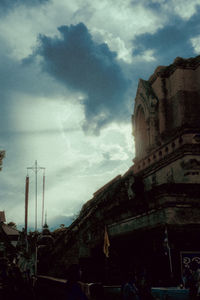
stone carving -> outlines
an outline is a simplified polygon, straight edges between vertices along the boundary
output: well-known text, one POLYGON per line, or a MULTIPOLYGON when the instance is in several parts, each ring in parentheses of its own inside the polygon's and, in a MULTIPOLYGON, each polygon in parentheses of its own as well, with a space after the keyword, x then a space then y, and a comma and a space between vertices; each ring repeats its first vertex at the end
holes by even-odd
POLYGON ((130 177, 128 182, 127 183, 127 192, 129 200, 130 200, 130 199, 135 197, 135 194, 132 188, 133 183, 135 182, 134 177, 130 177))
POLYGON ((158 184, 157 180, 157 176, 155 172, 152 176, 152 186, 154 186, 158 184))
POLYGON ((155 97, 151 96, 150 97, 150 104, 151 108, 154 108, 155 109, 158 103, 158 101, 155 97))
POLYGON ((197 143, 200 143, 200 134, 196 134, 193 138, 197 143))
POLYGON ((167 172, 167 182, 170 183, 174 182, 174 177, 173 168, 169 168, 171 169, 167 172))
POLYGON ((192 170, 190 169, 195 170, 200 170, 200 160, 194 159, 190 159, 189 161, 185 161, 181 162, 181 167, 185 170, 192 170))

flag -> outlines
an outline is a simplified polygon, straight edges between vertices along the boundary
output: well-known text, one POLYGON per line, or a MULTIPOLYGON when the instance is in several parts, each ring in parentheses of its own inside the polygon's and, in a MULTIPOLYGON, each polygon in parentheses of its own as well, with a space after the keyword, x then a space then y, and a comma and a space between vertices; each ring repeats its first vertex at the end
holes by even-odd
POLYGON ((110 245, 107 229, 105 225, 104 240, 103 251, 106 257, 108 258, 109 256, 109 249, 110 245))
POLYGON ((168 255, 169 263, 171 277, 173 277, 172 260, 170 246, 169 247, 168 233, 167 226, 165 226, 164 237, 164 243, 163 241, 164 248, 164 252, 167 257, 168 255))
POLYGON ((168 238, 168 234, 167 227, 165 227, 164 236, 164 242, 163 243, 164 247, 164 251, 165 255, 168 255, 170 250, 168 238))

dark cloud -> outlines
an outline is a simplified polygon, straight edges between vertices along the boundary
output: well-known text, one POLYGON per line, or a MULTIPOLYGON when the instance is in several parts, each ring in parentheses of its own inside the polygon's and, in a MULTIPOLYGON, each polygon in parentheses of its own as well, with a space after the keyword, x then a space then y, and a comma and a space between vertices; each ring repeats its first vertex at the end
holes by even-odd
MULTIPOLYGON (((0 100, 1 108, 0 115, 2 111, 2 107, 5 106, 8 111, 13 105, 11 99, 15 99, 16 105, 18 97, 20 98, 19 94, 26 94, 40 96, 54 96, 60 94, 66 93, 66 89, 60 84, 47 74, 44 74, 41 70, 36 64, 27 66, 18 60, 13 57, 9 47, 6 43, 5 38, 0 38, 0 45, 1 43, 0 52, 0 100)), ((27 101, 30 101, 27 97, 27 101)), ((1 124, 1 117, 0 122, 1 124)))
POLYGON ((138 35, 133 42, 136 47, 134 51, 133 56, 141 55, 144 51, 149 50, 153 50, 156 60, 156 64, 163 65, 161 64, 168 65, 178 56, 186 58, 196 55, 190 39, 199 35, 200 33, 200 24, 199 20, 200 14, 200 9, 198 8, 193 16, 187 21, 185 21, 179 17, 174 17, 170 19, 170 24, 159 30, 154 34, 145 33, 147 34, 138 35))
MULTIPOLYGON (((0 40, 1 47, 0 48, 0 102, 0 150, 6 150, 6 156, 3 162, 3 168, 2 173, 6 172, 0 183, 0 198, 3 199, 5 198, 8 203, 20 203, 23 196, 24 190, 24 185, 18 182, 15 178, 20 178, 20 171, 25 172, 22 168, 24 161, 24 156, 29 150, 30 135, 33 137, 34 132, 28 132, 32 134, 25 134, 26 128, 30 128, 30 119, 22 116, 24 127, 24 132, 18 132, 19 124, 18 125, 21 105, 23 105, 23 98, 27 103, 31 103, 30 107, 32 107, 32 101, 40 101, 40 97, 45 97, 51 101, 51 97, 57 97, 61 94, 66 94, 66 90, 58 83, 49 76, 45 74, 41 73, 41 71, 36 65, 26 66, 10 55, 9 47, 8 46, 2 37, 0 40), (15 199, 15 194, 21 188, 20 198, 15 199), (13 190, 14 195, 7 192, 13 190), (8 183, 7 179, 8 177, 12 178, 8 183), (4 193, 8 193, 6 197, 4 197, 4 193)), ((26 112, 32 114, 31 109, 26 112)), ((25 174, 21 174, 22 178, 25 174)))
POLYGON ((44 4, 50 1, 51 0, 0 0, 0 14, 10 11, 12 9, 17 8, 15 7, 23 5, 28 7, 33 6, 44 4))
MULTIPOLYGON (((152 10, 157 12, 157 11, 162 9, 163 3, 158 2, 150 0, 146 1, 147 0, 140 0, 139 4, 146 7, 144 8, 148 8, 152 10)), ((135 5, 138 5, 138 0, 132 0, 131 3, 131 4, 134 8, 135 5)), ((170 1, 171 0, 167 0, 169 4, 170 1)), ((164 1, 165 3, 167 2, 165 1, 164 1)))
POLYGON ((106 44, 96 44, 93 40, 84 23, 77 24, 79 25, 64 26, 57 28, 61 36, 52 38, 44 35, 39 35, 39 44, 32 56, 27 59, 26 62, 32 62, 39 55, 42 59, 41 63, 43 70, 47 72, 63 83, 69 88, 75 91, 81 91, 85 96, 83 103, 85 112, 85 117, 86 121, 83 126, 84 130, 89 133, 98 133, 100 129, 108 123, 114 120, 122 121, 130 119, 126 117, 130 114, 127 108, 127 91, 130 84, 123 73, 116 59, 116 53, 110 51, 106 44))
MULTIPOLYGON (((182 6, 180 5, 184 6, 184 2, 188 2, 183 0, 181 4, 180 1, 176 1, 178 2, 171 0, 161 0, 163 1, 155 0, 147 0, 149 1, 144 0, 140 0, 139 3, 141 6, 145 7, 146 10, 149 10, 155 14, 159 16, 163 16, 164 19, 170 19, 171 21, 178 17, 176 16, 179 15, 180 17, 180 11, 178 11, 178 7, 182 6)), ((200 3, 193 3, 196 1, 192 1, 189 5, 195 9, 199 9, 197 8, 200 7, 200 3)), ((138 5, 138 0, 132 0, 131 3, 133 7, 136 5, 138 5)), ((185 5, 185 10, 187 10, 189 6, 187 5, 185 5)), ((188 14, 188 19, 190 15, 191 14, 188 14)))
POLYGON ((149 8, 153 11, 159 12, 162 11, 162 3, 152 1, 148 1, 147 3, 146 1, 146 7, 149 8))

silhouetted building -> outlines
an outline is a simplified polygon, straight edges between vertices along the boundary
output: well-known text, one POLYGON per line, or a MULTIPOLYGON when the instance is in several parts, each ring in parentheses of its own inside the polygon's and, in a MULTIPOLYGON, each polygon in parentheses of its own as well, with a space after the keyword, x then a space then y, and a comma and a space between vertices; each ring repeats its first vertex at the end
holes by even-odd
POLYGON ((8 256, 14 257, 16 252, 16 247, 19 236, 19 231, 16 229, 4 223, 6 222, 5 213, 4 211, 0 211, 0 257, 10 257, 8 256))
POLYGON ((64 256, 65 262, 78 260, 87 271, 88 280, 107 280, 114 283, 120 282, 124 273, 129 270, 135 270, 137 274, 150 274, 152 283, 168 284, 169 279, 172 275, 176 283, 181 282, 181 271, 186 261, 188 265, 195 260, 200 264, 200 141, 200 55, 199 57, 188 59, 176 58, 173 64, 166 67, 162 66, 157 68, 148 81, 140 80, 135 100, 134 114, 132 120, 135 143, 135 153, 134 164, 123 176, 119 175, 95 193, 93 198, 83 205, 80 215, 71 225, 65 238, 63 246, 66 250, 64 256), (106 225, 110 241, 109 258, 105 259, 103 251, 103 242, 105 223, 106 225))
POLYGON ((49 257, 50 259, 49 253, 53 250, 54 242, 53 238, 48 227, 47 222, 45 222, 42 232, 38 237, 37 241, 38 257, 38 273, 41 274, 46 274, 49 272, 50 266, 49 257))

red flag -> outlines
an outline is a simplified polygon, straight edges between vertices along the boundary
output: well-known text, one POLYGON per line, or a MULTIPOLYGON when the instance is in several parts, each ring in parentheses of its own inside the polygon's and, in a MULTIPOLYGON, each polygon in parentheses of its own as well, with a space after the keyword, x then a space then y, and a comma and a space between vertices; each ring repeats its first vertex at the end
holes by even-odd
POLYGON ((28 204, 29 188, 29 177, 27 174, 26 178, 25 193, 25 233, 27 234, 28 218, 28 204))

